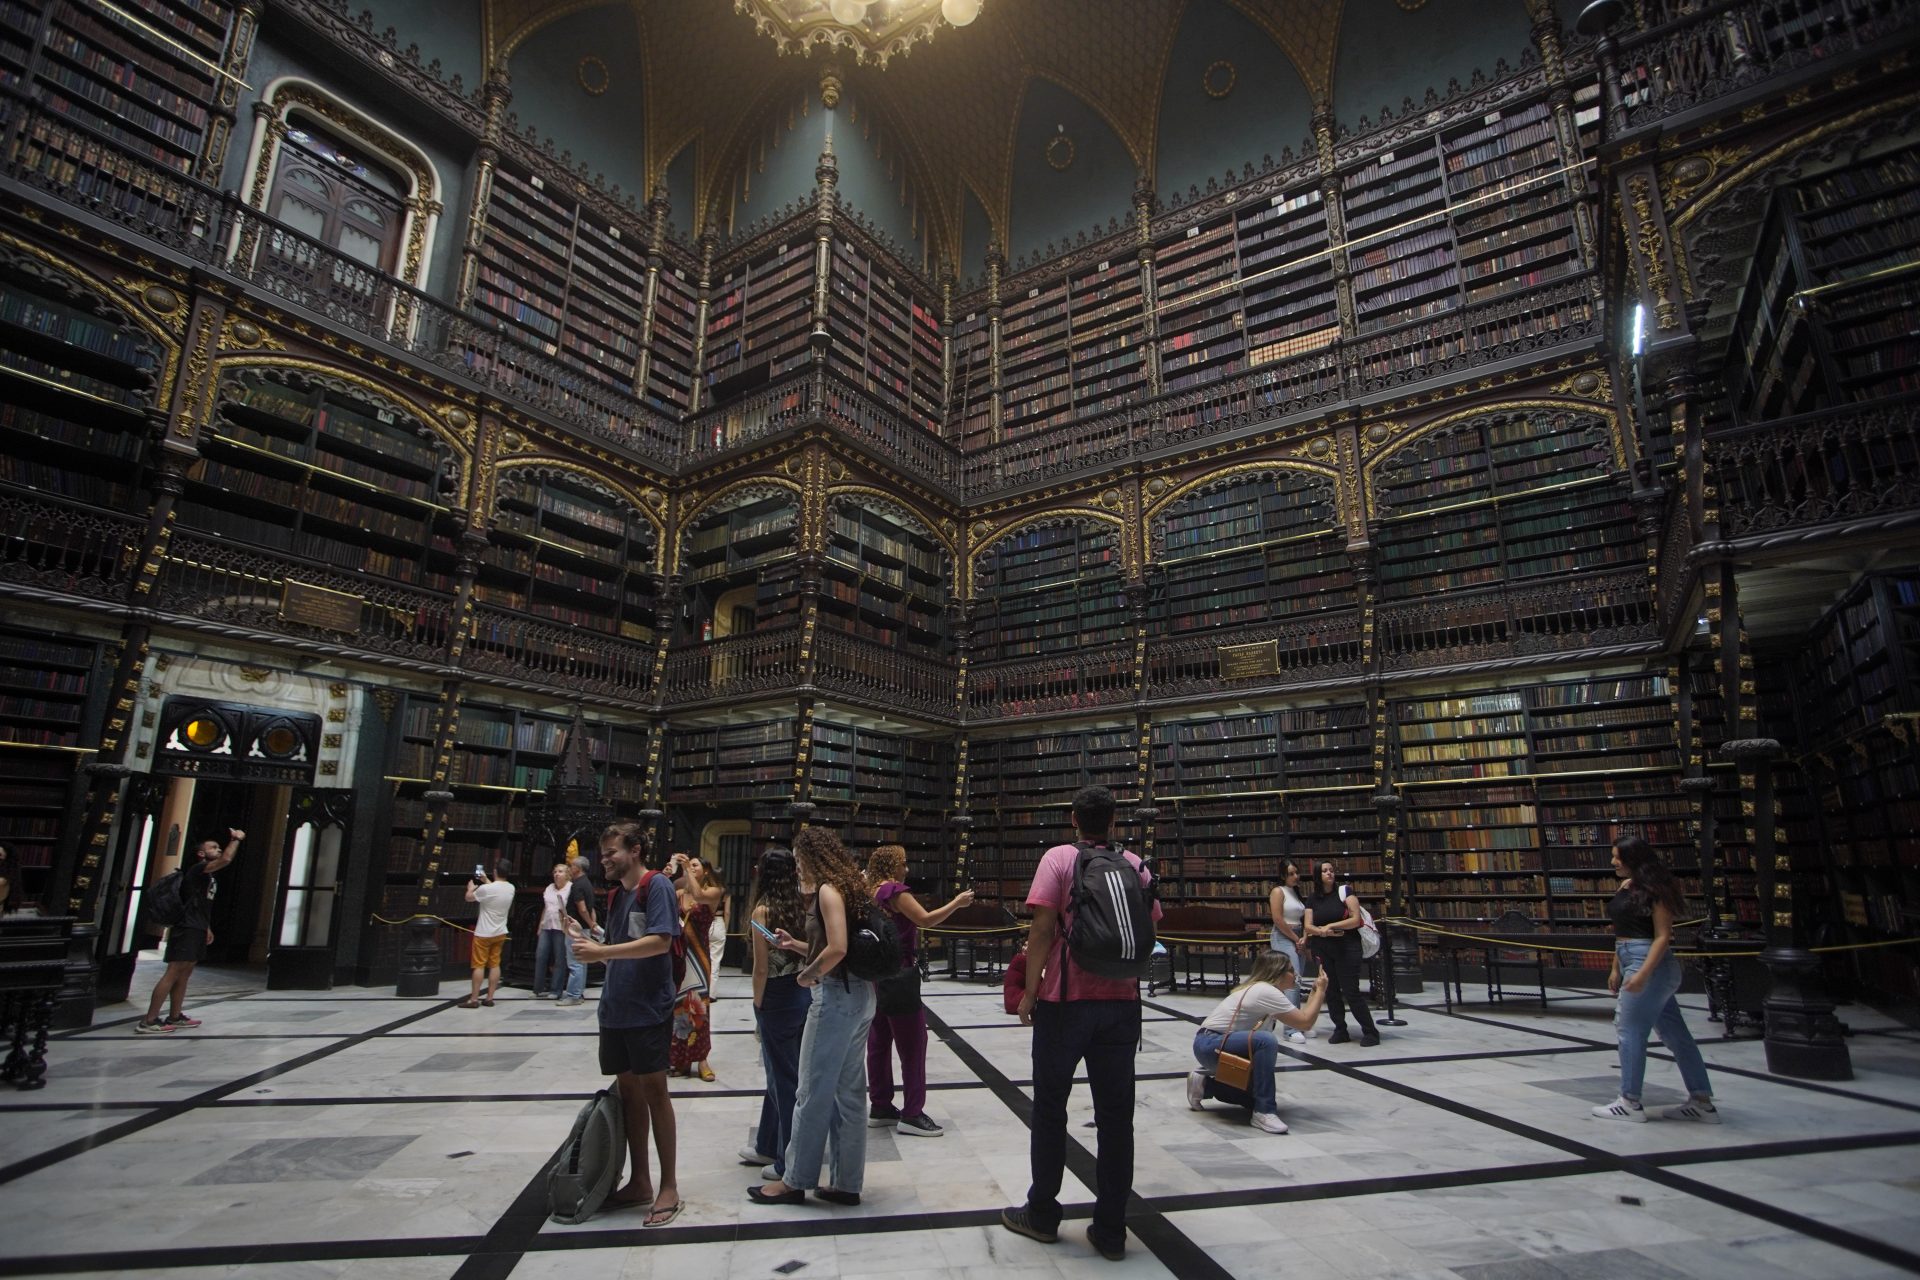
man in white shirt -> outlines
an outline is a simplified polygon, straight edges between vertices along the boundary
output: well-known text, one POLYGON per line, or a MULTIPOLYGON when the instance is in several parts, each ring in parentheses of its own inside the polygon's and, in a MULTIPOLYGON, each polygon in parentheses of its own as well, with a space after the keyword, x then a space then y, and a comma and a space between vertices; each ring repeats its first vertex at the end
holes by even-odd
POLYGON ((501 976, 501 965, 508 929, 508 915, 515 896, 511 865, 503 861, 497 863, 491 878, 476 878, 468 883, 465 894, 466 901, 479 906, 479 917, 475 927, 471 953, 472 985, 470 997, 456 1007, 475 1008, 494 1005, 501 976), (483 976, 488 982, 487 995, 481 998, 483 976))

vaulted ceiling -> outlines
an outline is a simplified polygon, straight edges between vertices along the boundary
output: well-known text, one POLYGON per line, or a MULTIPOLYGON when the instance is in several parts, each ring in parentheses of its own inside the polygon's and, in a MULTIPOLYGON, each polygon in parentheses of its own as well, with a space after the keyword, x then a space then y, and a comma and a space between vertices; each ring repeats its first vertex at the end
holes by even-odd
MULTIPOLYGON (((1196 15, 1269 46, 1241 64, 1266 70, 1265 79, 1299 77, 1290 90, 1305 109, 1350 118, 1425 92, 1522 54, 1531 22, 1563 4, 1556 0, 1488 0, 1467 14, 1462 0, 985 0, 981 16, 966 28, 947 28, 882 69, 836 59, 849 96, 887 132, 934 242, 956 257, 970 201, 977 202, 994 237, 1007 245, 1018 172, 1015 143, 1023 110, 1043 81, 1085 103, 1111 131, 1139 175, 1159 174, 1169 70, 1184 24, 1196 15), (1390 81, 1395 91, 1370 102, 1348 102, 1357 81, 1390 81)), ((783 56, 729 0, 479 0, 483 64, 506 67, 516 86, 515 110, 525 116, 519 65, 555 24, 605 33, 609 50, 634 50, 640 65, 609 68, 643 103, 633 130, 630 181, 651 189, 665 184, 670 169, 684 175, 692 208, 679 220, 694 229, 718 220, 731 197, 728 185, 766 135, 769 123, 818 86, 828 55, 783 56)), ((1304 140, 1305 119, 1276 122, 1267 152, 1304 140)), ((1272 90, 1242 81, 1246 111, 1273 110, 1272 90)), ((394 8, 419 11, 414 0, 395 0, 394 8)), ((421 39, 402 24, 401 39, 421 39)))

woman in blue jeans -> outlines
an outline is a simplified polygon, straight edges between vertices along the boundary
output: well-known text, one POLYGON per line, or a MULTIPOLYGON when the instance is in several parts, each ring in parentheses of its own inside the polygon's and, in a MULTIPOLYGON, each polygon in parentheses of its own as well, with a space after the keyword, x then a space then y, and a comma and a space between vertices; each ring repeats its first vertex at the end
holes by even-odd
POLYGON ((784 930, 775 932, 777 945, 808 960, 796 975, 797 984, 814 992, 802 1035, 791 1135, 784 1156, 784 1176, 748 1190, 749 1199, 762 1204, 802 1204, 809 1189, 823 1202, 857 1206, 863 1186, 867 1129, 865 1048, 876 1005, 873 982, 853 977, 845 968, 853 913, 863 910, 871 895, 864 876, 849 858, 836 835, 821 827, 808 827, 799 832, 792 844, 803 892, 813 892, 816 904, 807 916, 804 942, 784 930), (820 1185, 823 1164, 828 1167, 830 1185, 820 1185))
MULTIPOLYGON (((755 1145, 739 1152, 743 1163, 768 1167, 775 1179, 785 1173, 784 1155, 791 1136, 803 1030, 812 997, 796 980, 803 961, 794 952, 772 945, 758 929, 750 929, 755 1018, 759 1033, 766 1085, 755 1145)), ((750 918, 765 930, 791 932, 805 928, 806 916, 795 859, 790 849, 771 847, 761 856, 750 918)))
POLYGON ((1677 882, 1643 837, 1626 834, 1613 845, 1612 866, 1622 885, 1607 906, 1617 941, 1608 986, 1618 997, 1616 1019, 1621 1079, 1619 1095, 1613 1102, 1592 1108, 1592 1116, 1605 1120, 1643 1122, 1648 1118, 1641 1101, 1649 1032, 1656 1031, 1673 1054, 1689 1094, 1684 1103, 1662 1109, 1664 1119, 1719 1124, 1705 1064, 1675 999, 1682 977, 1681 963, 1673 953, 1671 929, 1686 905, 1677 882))
POLYGON ((1303 1007, 1297 1010, 1285 992, 1294 989, 1297 980, 1292 959, 1283 952, 1270 951, 1255 959, 1248 982, 1228 994, 1202 1023, 1195 1036, 1193 1051, 1201 1069, 1189 1073, 1186 1096, 1191 1110, 1202 1110, 1208 1097, 1251 1109, 1251 1125, 1269 1134, 1286 1134, 1288 1125, 1278 1116, 1275 1072, 1279 1041, 1274 1034, 1261 1028, 1269 1018, 1288 1027, 1303 1030, 1311 1027, 1320 1013, 1329 977, 1323 969, 1303 1007), (1248 1093, 1219 1083, 1213 1076, 1222 1050, 1253 1061, 1248 1093))

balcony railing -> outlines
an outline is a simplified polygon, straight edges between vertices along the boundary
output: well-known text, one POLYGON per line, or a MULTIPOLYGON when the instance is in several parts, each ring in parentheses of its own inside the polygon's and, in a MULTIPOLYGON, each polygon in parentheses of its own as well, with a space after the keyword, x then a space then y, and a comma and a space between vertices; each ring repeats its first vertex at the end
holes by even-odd
POLYGON ((462 656, 463 668, 536 685, 562 688, 634 701, 645 699, 650 689, 655 649, 653 643, 598 633, 584 628, 547 623, 481 604, 475 608, 474 624, 462 656))
POLYGON ((585 376, 503 332, 271 218, 225 193, 140 158, 106 138, 11 92, 0 92, 0 165, 6 176, 123 227, 132 238, 151 241, 268 294, 315 312, 343 330, 395 347, 414 360, 449 370, 587 433, 593 438, 669 466, 678 460, 682 430, 639 402, 585 376))
POLYGON ((453 601, 447 597, 391 585, 297 561, 235 543, 175 535, 161 563, 152 608, 168 616, 293 637, 433 664, 445 663, 452 626, 453 601), (287 592, 289 582, 320 588, 359 600, 358 611, 350 626, 344 617, 322 627, 302 620, 299 611, 289 612, 287 592))
POLYGON ((1720 482, 1721 530, 1731 538, 1784 533, 1920 510, 1920 396, 1909 395, 1714 432, 1706 441, 1707 456, 1720 482))
POLYGON ((1696 7, 1669 0, 1648 9, 1665 9, 1673 18, 1621 39, 1617 59, 1628 130, 1650 125, 1817 62, 1842 58, 1877 46, 1896 32, 1920 23, 1920 9, 1907 0, 1728 0, 1696 7))
POLYGON ((62 595, 116 603, 125 601, 145 534, 145 523, 49 502, 22 495, 0 492, 0 579, 62 595))
POLYGON ((815 683, 822 689, 860 696, 912 712, 949 717, 955 712, 956 669, 952 661, 910 653, 857 636, 826 629, 817 632, 815 647, 815 683))
POLYGON ((1084 709, 1128 702, 1133 698, 1132 645, 1111 645, 1085 650, 1066 652, 1053 657, 992 664, 973 668, 968 675, 967 703, 970 714, 977 718, 995 718, 1084 709))
POLYGON ((666 659, 660 698, 670 705, 790 689, 801 682, 801 627, 790 625, 772 630, 727 637, 670 652, 666 659))
POLYGON ((1654 604, 1644 569, 1631 568, 1523 585, 1518 584, 1380 604, 1375 617, 1376 642, 1383 670, 1400 671, 1444 665, 1492 661, 1652 640, 1659 637, 1654 604))
POLYGON ((1149 641, 1147 657, 1147 693, 1152 699, 1215 692, 1248 685, 1248 681, 1222 682, 1220 648, 1275 642, 1276 674, 1251 681, 1261 685, 1284 685, 1351 676, 1362 674, 1361 620, 1358 611, 1341 611, 1312 619, 1149 641))

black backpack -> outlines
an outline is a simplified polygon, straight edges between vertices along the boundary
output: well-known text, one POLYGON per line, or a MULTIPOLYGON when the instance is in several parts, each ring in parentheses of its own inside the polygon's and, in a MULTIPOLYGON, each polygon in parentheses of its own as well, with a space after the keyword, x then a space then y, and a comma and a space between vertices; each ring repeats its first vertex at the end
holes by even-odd
POLYGON ((891 916, 870 899, 862 911, 848 910, 848 952, 843 966, 852 977, 870 981, 878 981, 896 976, 902 968, 902 955, 896 927, 891 916))
POLYGON ((1152 893, 1141 881, 1139 870, 1125 858, 1123 849, 1079 842, 1069 905, 1071 918, 1066 927, 1066 940, 1074 966, 1093 976, 1121 979, 1146 977, 1156 941, 1152 912, 1152 893))
POLYGON ((186 909, 183 893, 183 873, 179 870, 173 870, 144 888, 141 901, 142 914, 146 927, 154 932, 184 924, 186 909))

